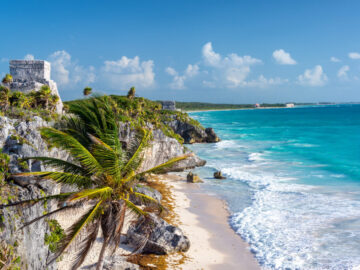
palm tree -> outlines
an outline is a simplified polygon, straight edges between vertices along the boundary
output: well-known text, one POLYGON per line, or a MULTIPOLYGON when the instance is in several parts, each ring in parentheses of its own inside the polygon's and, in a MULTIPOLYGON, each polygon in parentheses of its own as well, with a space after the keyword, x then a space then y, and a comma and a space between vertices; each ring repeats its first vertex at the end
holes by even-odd
POLYGON ((85 87, 83 91, 83 95, 86 96, 90 95, 92 92, 92 88, 90 87, 85 87))
POLYGON ((131 87, 129 91, 128 92, 127 97, 130 99, 134 99, 135 95, 135 87, 131 87))
MULTIPOLYGON (((53 200, 65 202, 61 207, 49 213, 39 217, 25 224, 25 226, 56 213, 73 208, 83 203, 90 203, 92 207, 76 221, 70 228, 50 263, 60 256, 78 236, 81 231, 86 230, 87 236, 82 240, 81 247, 74 262, 72 269, 76 269, 81 265, 96 239, 100 227, 104 238, 96 269, 102 269, 104 255, 107 247, 112 246, 114 253, 119 244, 126 212, 132 212, 135 216, 150 219, 149 213, 134 205, 130 200, 130 195, 134 196, 155 206, 160 212, 164 208, 153 198, 137 192, 135 186, 137 179, 145 174, 159 172, 190 155, 185 155, 174 158, 165 163, 148 170, 138 172, 143 157, 142 153, 151 138, 151 131, 143 129, 141 140, 130 154, 123 150, 118 134, 118 126, 110 97, 102 97, 75 104, 70 108, 71 112, 78 116, 70 116, 61 126, 61 130, 48 127, 41 129, 41 134, 51 145, 69 152, 73 158, 74 162, 48 157, 28 157, 27 159, 42 161, 44 165, 51 166, 58 171, 31 172, 18 174, 12 177, 36 177, 40 180, 47 179, 77 187, 79 191, 41 197, 33 200, 22 201, 0 206, 0 208, 24 204, 31 204, 47 200, 53 200)), ((143 243, 139 243, 138 251, 145 245, 147 238, 145 234, 143 243)))
POLYGON ((12 75, 8 74, 6 74, 2 80, 2 83, 8 86, 9 86, 12 81, 13 83, 13 79, 12 75))

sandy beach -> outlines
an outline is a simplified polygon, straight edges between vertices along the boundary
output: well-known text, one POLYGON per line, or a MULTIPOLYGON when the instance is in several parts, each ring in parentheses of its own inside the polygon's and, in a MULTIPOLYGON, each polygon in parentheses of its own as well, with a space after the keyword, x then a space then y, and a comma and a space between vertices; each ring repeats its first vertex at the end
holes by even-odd
POLYGON ((178 174, 157 175, 158 179, 170 187, 174 203, 174 210, 180 222, 179 226, 189 238, 191 243, 190 249, 186 253, 187 259, 180 265, 173 268, 171 265, 171 256, 168 256, 168 269, 242 269, 251 270, 260 268, 249 248, 248 244, 241 239, 231 228, 227 222, 229 214, 225 202, 216 197, 203 193, 199 184, 187 183, 185 179, 185 174, 178 174))

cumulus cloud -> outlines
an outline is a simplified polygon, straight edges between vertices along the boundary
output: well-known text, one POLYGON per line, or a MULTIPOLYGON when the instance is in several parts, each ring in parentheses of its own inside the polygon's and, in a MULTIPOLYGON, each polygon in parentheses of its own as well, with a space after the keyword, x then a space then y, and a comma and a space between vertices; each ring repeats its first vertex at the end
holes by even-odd
POLYGON ((262 61, 247 55, 243 56, 240 56, 235 53, 232 53, 224 57, 214 51, 214 50, 210 41, 203 46, 202 51, 202 55, 205 65, 211 69, 212 73, 211 73, 213 81, 205 80, 203 82, 204 85, 208 87, 216 85, 220 87, 236 88, 237 87, 246 86, 247 82, 246 81, 251 71, 250 67, 256 64, 262 63, 262 61))
POLYGON ((341 62, 341 60, 335 57, 331 57, 330 60, 332 62, 341 62))
POLYGON ((352 59, 360 59, 360 53, 356 52, 350 52, 348 55, 349 58, 352 59))
POLYGON ((343 65, 345 66, 342 66, 339 70, 337 74, 338 77, 342 79, 348 79, 348 75, 347 73, 350 69, 351 68, 347 65, 343 65))
POLYGON ((183 74, 184 75, 179 75, 177 71, 173 68, 171 67, 167 67, 165 70, 169 75, 173 77, 173 80, 170 86, 173 89, 185 89, 185 81, 195 76, 199 73, 199 66, 195 64, 196 65, 193 65, 189 64, 185 70, 183 74))
POLYGON ((211 66, 217 66, 219 65, 221 61, 221 57, 220 54, 214 52, 213 47, 212 49, 212 44, 210 41, 203 46, 202 53, 204 59, 207 64, 211 66))
POLYGON ((304 73, 298 76, 298 82, 303 85, 310 86, 322 86, 326 83, 328 79, 326 74, 323 71, 322 66, 318 65, 317 65, 312 69, 306 69, 304 73))
POLYGON ((278 64, 285 65, 295 65, 297 62, 291 57, 290 53, 287 52, 282 49, 278 49, 280 50, 275 50, 272 55, 274 59, 275 59, 278 64))
POLYGON ((26 54, 28 55, 25 55, 24 60, 35 60, 35 59, 34 55, 30 54, 26 54))
POLYGON ((253 87, 257 87, 264 88, 268 86, 276 85, 280 85, 288 82, 288 79, 282 79, 278 77, 274 78, 267 78, 262 75, 261 75, 255 80, 253 80, 246 82, 246 86, 253 87))
POLYGON ((66 86, 70 88, 74 88, 82 84, 82 86, 91 83, 95 82, 95 68, 91 66, 87 67, 80 66, 76 61, 72 61, 71 55, 67 52, 63 50, 57 51, 50 55, 48 60, 50 61, 51 65, 51 75, 53 80, 60 86, 66 86))
POLYGON ((133 58, 129 58, 124 55, 121 59, 113 61, 105 61, 102 70, 102 76, 112 88, 120 89, 127 88, 133 86, 145 88, 153 86, 155 81, 155 74, 153 68, 155 63, 151 60, 145 61, 140 61, 140 59, 137 55, 133 58))

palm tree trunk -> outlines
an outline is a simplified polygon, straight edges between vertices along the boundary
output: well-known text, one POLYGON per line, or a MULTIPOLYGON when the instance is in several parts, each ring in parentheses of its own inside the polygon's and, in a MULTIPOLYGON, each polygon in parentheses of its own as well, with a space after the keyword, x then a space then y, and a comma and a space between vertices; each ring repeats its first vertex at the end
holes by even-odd
POLYGON ((109 237, 105 238, 107 239, 104 238, 104 240, 101 250, 98 261, 97 265, 96 270, 101 270, 103 269, 104 259, 105 251, 107 246, 109 242, 109 237))

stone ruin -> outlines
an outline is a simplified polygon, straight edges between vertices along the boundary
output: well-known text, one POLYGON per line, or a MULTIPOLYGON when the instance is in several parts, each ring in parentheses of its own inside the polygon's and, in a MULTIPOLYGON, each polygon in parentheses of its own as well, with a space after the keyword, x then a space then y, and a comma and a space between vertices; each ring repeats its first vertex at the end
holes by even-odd
POLYGON ((63 104, 59 95, 56 82, 52 81, 50 76, 51 72, 51 65, 49 62, 42 60, 10 60, 10 75, 12 75, 13 81, 10 85, 11 91, 19 91, 27 93, 33 90, 38 91, 44 84, 49 86, 53 94, 59 96, 59 101, 56 107, 57 113, 62 113, 63 108, 63 104))

